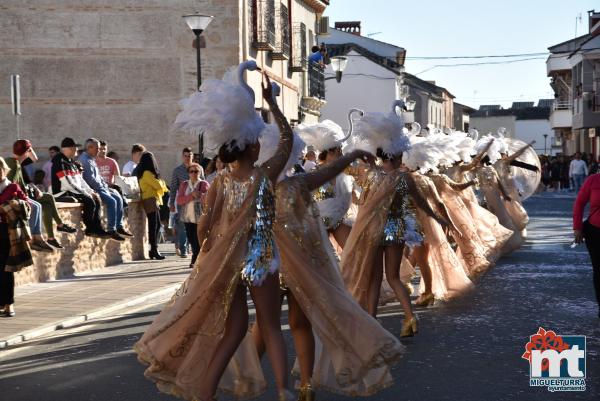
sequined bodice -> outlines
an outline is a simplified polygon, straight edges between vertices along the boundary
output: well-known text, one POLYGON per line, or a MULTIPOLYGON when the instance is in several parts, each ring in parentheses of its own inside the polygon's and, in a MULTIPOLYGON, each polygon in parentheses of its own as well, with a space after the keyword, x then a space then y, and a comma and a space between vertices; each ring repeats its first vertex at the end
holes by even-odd
POLYGON ((398 182, 395 188, 395 193, 394 198, 390 206, 389 216, 394 217, 403 217, 407 206, 408 194, 408 186, 405 179, 401 178, 398 182))
POLYGON ((225 207, 228 212, 235 214, 241 207, 248 195, 248 191, 251 185, 254 181, 254 177, 252 176, 245 181, 238 181, 228 174, 224 176, 223 183, 223 190, 225 207))

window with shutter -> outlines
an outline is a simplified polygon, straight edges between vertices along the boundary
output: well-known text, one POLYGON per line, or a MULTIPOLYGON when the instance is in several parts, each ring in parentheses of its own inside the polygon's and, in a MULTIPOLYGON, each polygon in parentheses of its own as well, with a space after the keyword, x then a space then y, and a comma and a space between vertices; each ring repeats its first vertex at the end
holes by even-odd
POLYGON ((292 41, 292 59, 290 65, 290 69, 294 72, 303 72, 307 70, 307 52, 306 29, 306 25, 303 23, 295 23, 293 27, 292 41))
POLYGON ((268 51, 273 51, 275 48, 276 35, 275 37, 275 0, 250 0, 249 4, 251 20, 251 30, 252 44, 257 50, 268 51))
POLYGON ((290 29, 288 8, 283 4, 278 1, 275 5, 275 15, 278 16, 276 27, 275 49, 271 53, 272 58, 276 60, 285 60, 289 59, 290 53, 290 38, 291 34, 290 29))

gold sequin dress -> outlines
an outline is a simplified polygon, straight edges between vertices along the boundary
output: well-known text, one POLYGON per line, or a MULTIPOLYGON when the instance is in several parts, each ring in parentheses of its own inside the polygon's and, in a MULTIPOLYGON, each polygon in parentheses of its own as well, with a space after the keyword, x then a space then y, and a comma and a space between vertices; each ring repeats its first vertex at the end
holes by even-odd
POLYGON ((459 232, 453 232, 453 237, 458 246, 457 254, 463 265, 467 269, 467 273, 470 277, 484 272, 492 265, 486 256, 486 248, 477 233, 475 228, 478 222, 474 221, 465 204, 459 194, 461 191, 455 188, 458 184, 444 175, 436 174, 431 174, 430 177, 435 185, 438 193, 446 207, 450 217, 459 232))
MULTIPOLYGON (((460 295, 472 287, 472 283, 467 274, 467 270, 449 243, 443 228, 434 218, 426 214, 421 208, 417 208, 417 218, 424 232, 425 243, 429 244, 428 261, 432 276, 432 291, 436 299, 447 300, 453 297, 460 295)), ((418 190, 424 199, 428 201, 432 210, 436 211, 438 215, 442 215, 439 205, 444 202, 439 194, 433 181, 428 177, 413 171, 412 175, 418 190)), ((420 287, 422 293, 425 287, 422 279, 420 287)))
POLYGON ((513 232, 509 240, 506 241, 502 249, 502 253, 509 253, 519 248, 525 240, 521 234, 521 229, 518 228, 510 214, 507 207, 511 202, 504 200, 499 189, 499 178, 496 169, 492 166, 481 166, 476 171, 476 175, 479 181, 480 189, 486 201, 487 209, 495 215, 503 226, 513 232))
MULTIPOLYGON (((470 187, 458 192, 458 193, 474 222, 474 227, 485 248, 485 254, 487 259, 492 263, 499 259, 502 254, 502 250, 505 244, 512 236, 512 230, 505 228, 494 214, 480 205, 472 187, 470 187)), ((464 175, 460 170, 458 165, 449 169, 445 172, 451 179, 458 182, 463 182, 464 175)))
POLYGON ((408 226, 405 221, 397 221, 399 216, 405 217, 408 213, 407 189, 405 173, 399 170, 386 173, 378 169, 367 169, 367 173, 357 177, 357 182, 363 189, 360 201, 357 219, 347 240, 342 256, 340 267, 345 284, 351 294, 363 308, 367 309, 367 296, 377 257, 382 257, 378 251, 381 246, 405 242, 409 239, 418 239, 419 235, 416 224, 408 226), (407 229, 414 228, 415 232, 407 229))
MULTIPOLYGON (((325 226, 328 231, 335 231, 340 225, 345 223, 346 216, 350 207, 352 200, 352 193, 353 185, 351 177, 341 172, 332 182, 328 182, 313 192, 313 196, 320 213, 322 219, 325 226)), ((317 169, 326 168, 326 164, 318 167, 317 169)))
MULTIPOLYGON (((224 333, 225 324, 232 299, 238 285, 259 285, 266 275, 277 273, 279 264, 273 234, 273 220, 275 211, 274 194, 271 182, 262 169, 257 169, 247 181, 238 181, 229 173, 217 176, 210 189, 215 197, 208 237, 204 242, 194 269, 171 300, 148 328, 134 348, 139 360, 150 365, 145 372, 145 376, 155 381, 160 390, 187 400, 192 400, 196 398, 207 367, 224 333)), ((260 364, 256 364, 245 373, 246 386, 236 388, 236 395, 242 397, 256 396, 262 392, 266 386, 260 364)))

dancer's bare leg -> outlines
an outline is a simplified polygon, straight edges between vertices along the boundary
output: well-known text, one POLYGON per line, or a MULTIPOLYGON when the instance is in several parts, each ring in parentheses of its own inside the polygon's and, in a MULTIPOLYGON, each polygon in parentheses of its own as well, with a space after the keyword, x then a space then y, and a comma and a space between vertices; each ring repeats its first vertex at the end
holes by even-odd
MULTIPOLYGON (((257 322, 254 322, 251 329, 251 332, 254 344, 257 350, 260 360, 265 352, 266 348, 262 334, 259 326, 257 322)), ((284 298, 285 294, 281 294, 280 301, 280 306, 283 305, 284 298)))
POLYGON ((367 312, 374 317, 376 317, 380 293, 381 285, 383 277, 383 248, 380 247, 378 250, 374 259, 374 264, 370 283, 367 296, 367 312))
POLYGON ((385 259, 385 272, 387 281, 402 305, 406 319, 411 319, 413 316, 412 307, 409 294, 406 288, 402 283, 400 279, 399 273, 402 257, 404 245, 393 245, 384 247, 385 259))
POLYGON ((414 249, 413 253, 415 258, 416 265, 419 267, 421 275, 423 279, 425 287, 423 294, 428 294, 432 293, 432 274, 431 269, 428 262, 429 244, 423 243, 422 245, 414 249))
POLYGON ((278 391, 280 393, 287 389, 287 357, 286 348, 281 329, 280 318, 281 313, 280 302, 279 278, 277 274, 270 274, 261 286, 256 286, 250 287, 250 291, 256 310, 257 321, 261 331, 265 344, 267 354, 271 363, 278 391))
POLYGON ((351 231, 351 227, 346 225, 342 223, 343 224, 340 224, 338 228, 332 232, 334 238, 340 247, 343 249, 347 240, 348 237, 351 231))
POLYGON ((248 323, 248 310, 246 300, 246 288, 242 286, 238 286, 233 298, 225 326, 225 332, 206 370, 206 376, 201 384, 201 388, 199 392, 201 396, 200 400, 205 401, 211 400, 215 393, 219 382, 229 362, 246 334, 248 323))
POLYGON ((315 342, 312 330, 312 325, 300 307, 297 301, 290 292, 288 296, 289 315, 288 316, 290 328, 293 336, 297 355, 300 367, 300 377, 302 386, 311 383, 315 357, 315 342))

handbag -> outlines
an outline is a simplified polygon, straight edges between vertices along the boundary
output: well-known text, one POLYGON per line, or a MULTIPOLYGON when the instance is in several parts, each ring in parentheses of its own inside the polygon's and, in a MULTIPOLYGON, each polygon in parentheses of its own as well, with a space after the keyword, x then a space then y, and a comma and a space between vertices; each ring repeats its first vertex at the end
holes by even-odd
POLYGON ((133 176, 128 177, 120 176, 115 176, 115 185, 121 188, 122 193, 127 199, 136 200, 140 199, 140 190, 138 181, 137 177, 133 176))
POLYGON ((152 197, 151 198, 145 199, 142 200, 142 205, 144 210, 146 214, 154 213, 159 211, 157 200, 156 198, 152 197))

